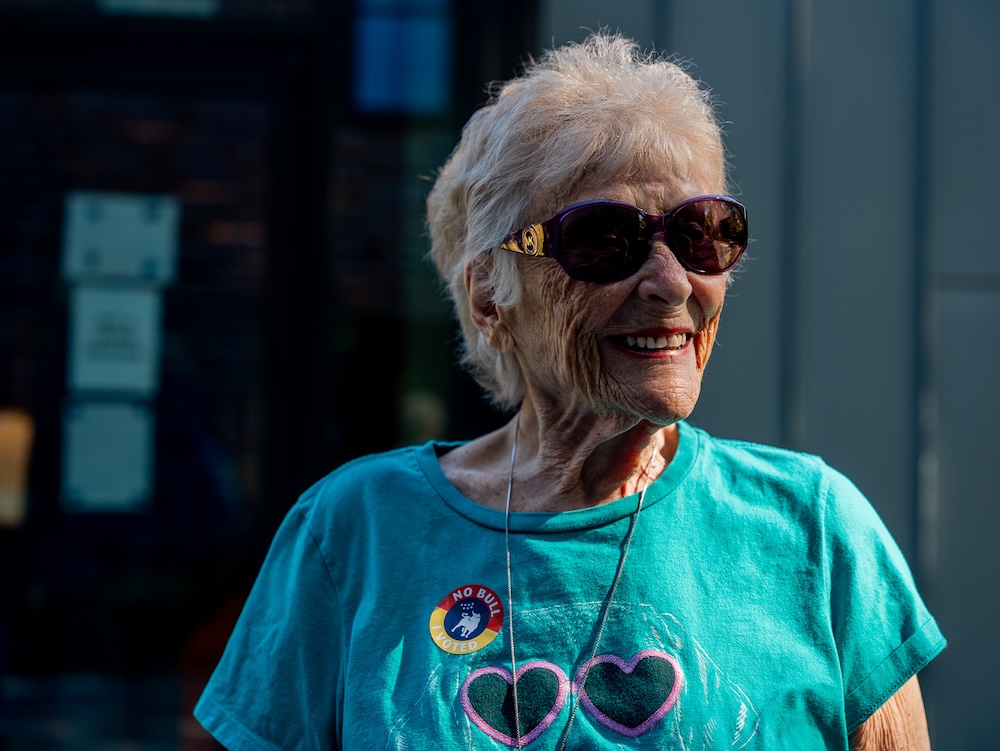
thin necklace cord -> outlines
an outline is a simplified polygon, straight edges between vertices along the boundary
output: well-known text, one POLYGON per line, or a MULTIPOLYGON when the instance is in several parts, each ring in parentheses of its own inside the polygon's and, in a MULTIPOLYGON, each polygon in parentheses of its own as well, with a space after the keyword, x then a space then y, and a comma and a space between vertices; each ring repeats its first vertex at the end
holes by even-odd
MULTIPOLYGON (((650 474, 655 454, 655 449, 647 465, 645 481, 639 496, 636 509, 632 517, 615 573, 605 601, 591 655, 582 680, 576 691, 577 695, 573 702, 569 719, 562 735, 559 751, 564 751, 579 705, 579 695, 585 688, 590 671, 598 652, 607 620, 626 561, 643 504, 646 492, 650 483, 650 474)), ((510 521, 512 492, 518 439, 520 413, 515 420, 515 432, 513 437, 505 507, 505 542, 508 600, 508 621, 511 669, 511 685, 514 714, 514 734, 515 748, 522 749, 519 704, 517 684, 517 667, 515 651, 513 593, 510 539, 510 521)))
POLYGON ((510 534, 510 510, 519 428, 520 411, 515 419, 515 430, 513 438, 505 508, 505 543, 509 618, 508 623, 510 647, 512 694, 514 707, 514 735, 516 742, 516 748, 521 748, 521 738, 519 708, 517 689, 517 676, 514 635, 513 615, 512 572, 509 538, 510 534))
POLYGON ((640 494, 635 512, 631 519, 623 550, 606 599, 593 649, 582 680, 577 690, 577 695, 572 704, 570 716, 564 731, 559 749, 563 751, 566 746, 571 728, 575 719, 579 705, 579 695, 584 691, 591 668, 596 658, 603 635, 606 623, 615 594, 625 563, 642 507, 649 480, 647 475, 646 482, 640 494))

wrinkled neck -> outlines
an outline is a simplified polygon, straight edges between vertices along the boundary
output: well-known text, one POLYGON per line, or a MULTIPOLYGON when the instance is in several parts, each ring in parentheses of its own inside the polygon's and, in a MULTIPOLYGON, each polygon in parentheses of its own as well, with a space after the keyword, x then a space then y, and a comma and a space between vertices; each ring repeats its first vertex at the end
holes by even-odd
POLYGON ((512 434, 516 425, 519 432, 514 468, 511 508, 516 511, 561 511, 602 505, 639 492, 663 472, 676 451, 678 436, 676 424, 664 426, 630 416, 597 416, 583 411, 538 409, 534 402, 526 400, 517 419, 508 426, 512 434))

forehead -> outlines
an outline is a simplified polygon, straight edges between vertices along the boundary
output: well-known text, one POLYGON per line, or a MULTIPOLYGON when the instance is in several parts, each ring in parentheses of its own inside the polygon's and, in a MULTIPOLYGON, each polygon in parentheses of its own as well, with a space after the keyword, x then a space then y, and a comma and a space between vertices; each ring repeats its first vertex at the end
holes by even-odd
POLYGON ((725 193, 716 181, 700 180, 660 179, 615 180, 604 182, 592 180, 561 196, 551 196, 534 207, 530 220, 539 221, 553 216, 567 206, 585 201, 600 200, 615 201, 632 205, 650 214, 663 214, 690 198, 703 195, 725 193))
POLYGON ((534 187, 532 198, 525 206, 525 214, 520 217, 523 224, 543 221, 567 206, 581 201, 598 199, 619 201, 631 204, 651 213, 663 213, 684 200, 698 195, 726 193, 724 170, 717 168, 712 160, 699 160, 689 153, 690 158, 679 164, 677 159, 656 161, 647 154, 640 161, 617 165, 599 161, 586 164, 566 179, 541 180, 534 187))
POLYGON ((687 198, 704 194, 705 190, 700 185, 685 181, 648 181, 618 182, 582 187, 570 199, 570 203, 591 200, 611 200, 630 204, 650 213, 663 213, 687 198))

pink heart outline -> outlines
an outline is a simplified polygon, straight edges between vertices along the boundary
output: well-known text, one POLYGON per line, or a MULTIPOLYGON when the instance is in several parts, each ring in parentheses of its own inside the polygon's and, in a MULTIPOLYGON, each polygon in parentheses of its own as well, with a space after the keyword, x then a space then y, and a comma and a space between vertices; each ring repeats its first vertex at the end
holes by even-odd
POLYGON ((600 655, 586 662, 578 672, 573 686, 579 696, 580 702, 589 714, 604 726, 621 735, 633 738, 643 735, 659 722, 673 707, 677 702, 684 680, 683 672, 679 663, 673 656, 663 651, 651 649, 638 652, 628 663, 612 654, 600 655), (637 727, 633 728, 620 724, 602 712, 592 701, 586 691, 584 682, 591 666, 600 663, 613 663, 627 675, 631 674, 639 663, 648 658, 657 658, 665 660, 670 663, 674 671, 674 680, 672 688, 666 699, 654 713, 637 727))
MULTIPOLYGON (((558 681, 558 692, 551 709, 533 729, 520 739, 520 747, 527 745, 541 735, 555 720, 565 703, 570 691, 570 683, 565 673, 556 665, 542 661, 532 661, 518 667, 516 673, 518 681, 528 671, 538 669, 546 670, 554 674, 558 681)), ((511 670, 500 667, 488 666, 475 671, 466 678, 461 687, 461 703, 467 715, 477 727, 495 740, 511 748, 518 747, 518 739, 497 730, 482 718, 472 705, 469 695, 469 686, 478 678, 487 674, 500 675, 509 685, 513 685, 511 670)))

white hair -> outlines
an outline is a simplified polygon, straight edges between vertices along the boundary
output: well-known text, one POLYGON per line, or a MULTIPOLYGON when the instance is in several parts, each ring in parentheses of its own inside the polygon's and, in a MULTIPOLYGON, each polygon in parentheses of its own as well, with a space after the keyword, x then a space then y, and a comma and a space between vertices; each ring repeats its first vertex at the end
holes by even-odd
POLYGON ((494 350, 472 322, 465 286, 465 269, 469 263, 491 291, 495 305, 515 306, 522 287, 515 254, 496 250, 512 230, 548 218, 575 196, 583 184, 638 181, 649 175, 666 184, 699 184, 714 192, 725 193, 725 157, 722 134, 708 93, 676 63, 652 54, 642 54, 634 42, 619 35, 600 33, 545 53, 539 60, 530 62, 522 74, 503 85, 496 96, 470 118, 457 145, 437 177, 427 201, 431 255, 453 301, 463 334, 462 361, 499 407, 515 407, 524 395, 524 381, 514 355, 494 350))

